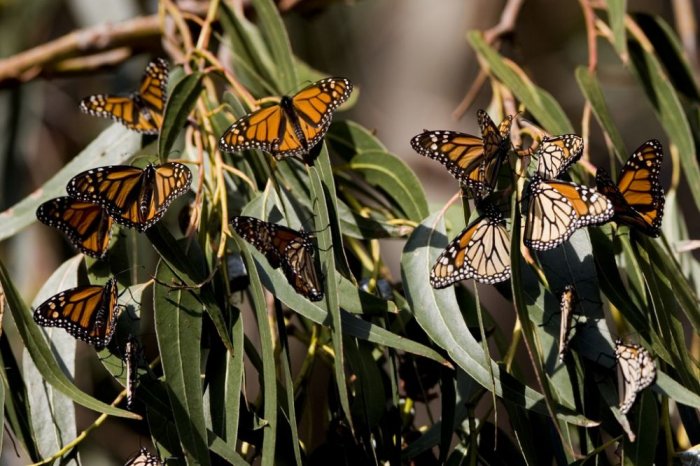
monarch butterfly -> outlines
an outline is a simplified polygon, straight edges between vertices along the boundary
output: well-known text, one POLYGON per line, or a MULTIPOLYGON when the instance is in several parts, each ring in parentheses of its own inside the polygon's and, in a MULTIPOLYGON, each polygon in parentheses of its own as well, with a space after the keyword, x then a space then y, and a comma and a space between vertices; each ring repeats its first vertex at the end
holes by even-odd
POLYGON ((559 344, 558 352, 560 361, 563 361, 565 356, 568 351, 568 346, 571 335, 573 314, 575 295, 575 289, 573 285, 567 285, 562 292, 560 299, 560 312, 561 316, 559 344))
POLYGON ((135 396, 135 391, 138 380, 138 375, 137 371, 141 347, 137 339, 130 335, 126 343, 124 357, 126 361, 126 375, 127 373, 126 386, 127 393, 126 398, 126 408, 131 411, 133 407, 133 403, 135 396))
POLYGON ((656 377, 656 366, 653 358, 647 350, 638 344, 624 344, 620 338, 615 341, 615 353, 617 362, 621 370, 624 381, 624 395, 619 407, 621 414, 628 414, 635 401, 638 393, 653 383, 656 377))
POLYGON ((559 135, 561 136, 543 138, 534 155, 538 158, 537 175, 544 179, 552 179, 556 178, 567 169, 581 157, 583 150, 583 139, 576 135, 572 134, 559 135))
POLYGON ((505 226, 505 221, 500 211, 490 203, 483 207, 483 214, 464 229, 446 248, 438 258, 433 267, 430 276, 431 285, 436 289, 444 288, 458 281, 472 278, 481 283, 494 284, 510 279, 510 239, 505 226))
POLYGON ((314 259, 314 247, 311 241, 312 235, 304 231, 296 231, 283 226, 266 222, 252 217, 236 216, 231 222, 234 229, 242 238, 249 242, 265 256, 273 268, 281 267, 286 279, 296 292, 306 297, 312 301, 319 301, 324 298, 316 271, 314 259))
POLYGON ((111 233, 112 219, 103 208, 96 204, 77 200, 69 197, 58 197, 50 200, 40 205, 36 212, 37 218, 43 223, 64 233, 75 248, 88 255, 97 258, 102 258, 106 252, 109 245, 111 233))
POLYGON ((166 90, 169 70, 167 62, 160 57, 148 63, 138 90, 129 96, 117 96, 100 94, 87 97, 80 102, 80 109, 85 113, 100 117, 110 118, 119 122, 131 130, 147 134, 158 134, 163 121, 163 113, 167 97, 166 90))
POLYGON ((603 223, 609 220, 614 213, 613 205, 608 198, 599 193, 594 189, 568 182, 561 181, 543 180, 536 175, 528 187, 529 206, 528 204, 524 238, 525 245, 534 249, 542 251, 551 249, 558 246, 568 239, 576 230, 585 226, 603 223))
POLYGON ((119 165, 102 167, 83 172, 72 178, 66 188, 69 195, 76 199, 95 203, 105 208, 110 216, 118 223, 141 232, 147 230, 162 217, 172 201, 184 193, 189 189, 192 178, 191 172, 184 164, 170 162, 156 166, 149 164, 145 169, 119 165))
POLYGON ((505 117, 497 129, 494 123, 485 111, 477 110, 477 120, 482 132, 482 138, 455 131, 425 131, 411 139, 412 148, 419 154, 436 160, 445 166, 452 175, 460 181, 462 185, 472 191, 476 197, 484 197, 491 192, 496 182, 499 169, 510 146, 510 129, 512 122, 512 116, 505 117))
POLYGON ((622 168, 616 185, 606 171, 599 168, 596 173, 596 184, 600 192, 605 195, 612 201, 615 211, 614 220, 629 225, 652 237, 659 237, 665 199, 659 180, 660 169, 663 156, 662 146, 659 141, 652 139, 644 143, 635 151, 622 168))
POLYGON ((33 315, 35 322, 43 327, 58 327, 63 328, 74 337, 93 345, 99 350, 107 346, 110 342, 116 326, 118 296, 116 279, 112 278, 103 286, 81 286, 63 291, 53 296, 37 307, 33 315))
POLYGON ((157 456, 151 453, 143 446, 137 453, 127 460, 124 466, 163 466, 164 464, 162 460, 157 456))
POLYGON ((321 140, 329 128, 334 110, 349 98, 353 88, 348 78, 332 77, 318 81, 303 89, 291 97, 283 96, 278 104, 262 108, 246 115, 239 119, 225 131, 220 140, 219 146, 223 151, 232 152, 250 149, 260 149, 270 153, 277 159, 293 156, 306 157, 311 149, 321 140))

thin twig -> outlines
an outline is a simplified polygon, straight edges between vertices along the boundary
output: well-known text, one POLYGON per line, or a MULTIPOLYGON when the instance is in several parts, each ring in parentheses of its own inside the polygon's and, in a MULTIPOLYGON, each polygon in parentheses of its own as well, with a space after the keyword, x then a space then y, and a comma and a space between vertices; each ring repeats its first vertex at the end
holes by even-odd
POLYGON ((588 68, 590 72, 595 72, 597 68, 597 55, 596 32, 595 21, 596 17, 592 7, 588 0, 579 0, 579 2, 583 11, 586 27, 587 34, 588 56, 588 68))
POLYGON ((0 61, 0 89, 28 81, 42 75, 50 74, 58 71, 57 64, 71 58, 87 55, 91 55, 125 47, 131 47, 150 42, 156 37, 160 37, 161 30, 158 15, 140 17, 116 24, 104 24, 72 32, 59 38, 0 61))

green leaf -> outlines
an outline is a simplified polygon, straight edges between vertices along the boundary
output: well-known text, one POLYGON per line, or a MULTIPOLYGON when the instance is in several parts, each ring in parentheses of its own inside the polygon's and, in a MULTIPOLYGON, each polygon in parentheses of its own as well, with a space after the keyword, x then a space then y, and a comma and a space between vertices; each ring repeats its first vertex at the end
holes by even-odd
POLYGON ((259 27, 271 54, 271 58, 275 65, 275 70, 277 89, 278 93, 283 94, 288 93, 298 85, 291 46, 287 35, 285 26, 275 4, 270 0, 252 0, 252 4, 259 17, 259 27))
POLYGON ((603 131, 607 134, 611 141, 618 159, 622 164, 627 158, 627 152, 621 135, 614 123, 608 107, 607 103, 596 74, 585 67, 581 66, 576 69, 576 78, 585 98, 589 103, 594 114, 603 131))
POLYGON ((277 406, 278 402, 276 368, 272 343, 272 337, 269 325, 266 302, 262 286, 249 250, 245 241, 236 237, 234 239, 241 251, 246 264, 250 281, 250 294, 257 321, 262 355, 262 378, 264 402, 264 418, 266 422, 263 432, 262 455, 262 465, 274 465, 277 428, 277 406))
MULTIPOLYGON (((37 444, 42 456, 49 457, 77 436, 74 402, 50 385, 46 385, 43 376, 27 353, 23 353, 23 372, 32 411, 31 421, 37 444)), ((35 308, 52 296, 64 290, 78 286, 78 271, 83 259, 83 255, 78 255, 64 263, 52 274, 36 296, 33 304, 35 308)), ((47 327, 44 331, 51 343, 55 358, 71 377, 75 377, 75 367, 76 339, 63 329, 56 327, 47 327)))
POLYGON ((79 390, 60 368, 59 364, 54 357, 41 331, 32 319, 30 311, 17 292, 2 263, 0 263, 0 282, 4 290, 9 308, 21 339, 40 373, 42 374, 46 382, 77 403, 92 410, 110 415, 135 419, 141 418, 136 414, 113 407, 98 400, 79 390))
POLYGON ((517 66, 511 62, 507 62, 502 56, 485 41, 482 34, 478 31, 471 31, 468 35, 468 39, 479 56, 486 61, 494 75, 508 87, 518 99, 524 103, 528 110, 546 130, 553 134, 573 133, 573 128, 562 108, 551 95, 531 82, 523 72, 517 73, 513 67, 517 66))
POLYGON ((659 61, 653 53, 643 49, 642 45, 635 41, 630 41, 629 47, 632 69, 639 80, 657 114, 658 119, 673 143, 678 149, 684 174, 693 197, 696 208, 700 208, 700 170, 696 156, 696 150, 690 126, 676 92, 660 65, 659 61))
MULTIPOLYGON (((401 261, 403 281, 409 303, 417 321, 430 337, 433 342, 443 348, 462 369, 484 387, 520 406, 542 413, 546 413, 542 395, 516 380, 501 367, 491 360, 487 361, 480 343, 475 340, 467 327, 452 289, 436 290, 430 286, 429 272, 436 257, 447 244, 447 239, 444 235, 444 226, 440 223, 440 231, 433 230, 430 226, 437 223, 437 214, 433 214, 417 227, 405 246, 401 261), (491 371, 496 385, 492 384, 491 371), (486 364, 493 365, 490 371, 486 364)), ((576 425, 590 425, 590 421, 572 413, 565 413, 565 409, 561 407, 560 418, 576 425)))
POLYGON ((158 152, 161 162, 166 162, 170 151, 187 120, 198 99, 202 89, 201 81, 204 75, 202 72, 196 72, 186 76, 177 83, 172 90, 165 109, 162 125, 158 141, 158 152))
POLYGON ((138 151, 141 145, 141 136, 137 133, 130 131, 118 124, 114 124, 101 133, 98 137, 41 187, 32 194, 0 214, 0 241, 10 237, 36 220, 35 213, 37 207, 48 199, 66 195, 65 186, 72 177, 85 170, 99 166, 123 163, 138 151))
POLYGON ((407 218, 419 223, 429 212, 425 193, 419 180, 407 164, 392 154, 386 152, 372 151, 366 151, 355 155, 347 166, 350 170, 359 171, 370 184, 388 193, 393 202, 398 204, 407 218))
POLYGON ((610 26, 613 33, 613 44, 615 47, 623 62, 627 62, 629 58, 627 51, 627 45, 625 25, 626 7, 626 0, 607 0, 609 20, 610 26))
POLYGON ((169 268, 165 261, 160 261, 156 270, 157 281, 154 291, 154 322, 165 380, 179 438, 188 461, 204 465, 209 465, 209 453, 206 441, 207 436, 204 416, 202 384, 200 380, 200 373, 202 320, 205 309, 192 290, 174 290, 159 283, 171 283, 176 276, 169 268))

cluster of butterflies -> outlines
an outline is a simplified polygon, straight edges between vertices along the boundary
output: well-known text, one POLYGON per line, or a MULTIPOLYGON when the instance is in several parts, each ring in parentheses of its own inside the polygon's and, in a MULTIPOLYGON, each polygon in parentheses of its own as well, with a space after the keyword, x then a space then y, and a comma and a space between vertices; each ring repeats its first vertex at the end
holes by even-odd
MULTIPOLYGON (((658 178, 663 153, 656 140, 645 142, 624 165, 617 184, 600 168, 596 176, 597 190, 558 179, 582 154, 583 142, 576 134, 544 138, 535 154, 538 164, 527 191, 528 202, 524 243, 535 250, 547 250, 564 243, 577 229, 615 219, 654 237, 659 235, 664 199, 658 178)), ((484 110, 477 113, 482 138, 453 131, 424 131, 410 141, 416 152, 440 161, 476 201, 480 216, 451 242, 436 261, 430 276, 432 286, 442 288, 471 277, 482 283, 497 283, 510 278, 510 241, 503 212, 492 199, 501 166, 511 148, 510 131, 513 118, 509 116, 497 127, 484 110)), ((88 170, 74 177, 67 185, 68 195, 47 201, 38 208, 37 217, 42 222, 63 232, 80 252, 101 259, 108 249, 113 222, 143 232, 156 223, 175 199, 189 190, 192 178, 190 170, 183 164, 171 162, 142 169, 130 166, 109 166, 88 170)), ((329 129, 334 111, 350 97, 353 87, 349 79, 334 77, 317 81, 291 96, 283 96, 278 103, 255 110, 234 122, 220 138, 219 148, 229 153, 259 148, 280 160, 297 156, 310 165, 314 149, 329 129)), ((62 327, 75 337, 102 349, 108 345, 115 330, 118 294, 116 279, 112 278, 103 286, 85 286, 66 290, 48 299, 34 311, 34 321, 43 326, 62 327)), ((314 259, 313 234, 250 217, 238 216, 231 219, 232 228, 266 257, 272 268, 281 268, 289 284, 300 294, 315 302, 324 298, 314 259)), ((158 134, 163 121, 167 99, 168 65, 163 59, 149 62, 137 92, 127 96, 95 95, 82 100, 79 107, 87 114, 114 119, 132 130, 147 134, 158 134)), ((617 356, 627 380, 635 380, 636 387, 648 386, 656 375, 653 360, 641 347, 618 346, 617 356)), ((161 461, 143 449, 127 465, 161 465, 161 461)), ((131 340, 126 344, 130 361, 138 345, 131 340)), ((626 397, 624 406, 631 405, 637 392, 626 397)), ((136 372, 133 363, 128 372, 136 372)))
MULTIPOLYGON (((649 351, 637 344, 627 344, 618 338, 615 342, 615 351, 616 363, 620 368, 623 379, 623 395, 619 407, 620 412, 626 415, 632 407, 639 393, 653 383, 656 377, 656 364, 649 351)), ((578 299, 574 285, 566 285, 560 295, 560 332, 558 349, 559 359, 563 361, 567 353, 573 327, 572 322, 575 316, 575 309, 578 299)))
MULTIPOLYGON (((534 154, 538 164, 526 191, 525 226, 523 241, 526 246, 539 251, 549 250, 563 244, 577 230, 585 226, 602 224, 612 220, 624 224, 653 237, 659 236, 665 197, 658 178, 663 157, 662 147, 657 140, 646 141, 637 149, 622 167, 617 183, 602 169, 598 168, 595 179, 596 189, 559 179, 583 154, 583 141, 578 135, 568 134, 543 138, 534 154)), ((479 110, 476 115, 483 136, 479 137, 454 131, 425 131, 411 139, 412 147, 420 154, 436 160, 445 166, 452 175, 459 180, 464 192, 475 199, 480 216, 472 222, 450 243, 437 259, 431 271, 430 280, 433 287, 444 288, 462 280, 472 278, 481 283, 493 284, 510 279, 510 240, 504 215, 493 201, 500 168, 503 164, 511 147, 510 139, 511 115, 497 127, 485 111, 479 110)), ((501 192, 508 193, 510 186, 501 192)))

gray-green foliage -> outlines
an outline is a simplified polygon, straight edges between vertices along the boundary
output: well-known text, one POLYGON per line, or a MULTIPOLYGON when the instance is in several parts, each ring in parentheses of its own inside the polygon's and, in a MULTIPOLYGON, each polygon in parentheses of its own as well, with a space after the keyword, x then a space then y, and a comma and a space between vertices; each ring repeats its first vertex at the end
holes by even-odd
MULTIPOLYGON (((176 67, 160 139, 142 147, 141 138, 114 124, 45 184, 42 191, 0 214, 0 239, 8 239, 33 221, 38 204, 62 193, 67 180, 85 168, 133 161, 137 158, 184 159, 192 168, 196 195, 176 203, 163 221, 145 234, 116 233, 106 264, 72 257, 54 275, 40 295, 54 295, 75 281, 101 283, 118 271, 122 304, 127 305, 112 345, 100 354, 103 367, 122 385, 126 384, 121 359, 124 338, 131 332, 152 343, 140 365, 136 413, 112 406, 77 388, 71 375, 75 344, 62 330, 44 331, 33 324, 31 312, 1 264, 0 279, 8 305, 5 322, 12 318, 22 344, 22 363, 2 344, 3 367, 22 367, 22 373, 1 371, 6 427, 36 462, 74 441, 72 402, 111 416, 142 419, 159 451, 173 463, 206 464, 259 462, 265 465, 322 462, 321 449, 309 450, 311 443, 370 464, 439 458, 450 464, 489 463, 498 457, 503 464, 572 464, 591 458, 604 465, 617 442, 623 445, 625 464, 650 464, 667 454, 659 445, 680 450, 674 430, 695 423, 700 402, 696 354, 689 354, 688 327, 696 339, 699 326, 697 260, 674 247, 688 238, 683 215, 695 216, 700 202, 700 175, 695 148, 700 122, 696 115, 700 94, 673 30, 658 17, 626 17, 636 28, 625 28, 625 2, 609 0, 609 45, 620 58, 620 67, 637 79, 666 135, 634 135, 640 142, 651 137, 665 138, 668 158, 663 169, 681 173, 693 197, 681 212, 674 183, 665 208, 666 235, 657 241, 611 225, 579 231, 562 247, 538 255, 535 265, 521 256, 518 203, 511 206, 513 280, 496 288, 510 304, 520 326, 510 335, 504 334, 470 283, 438 291, 429 285, 429 272, 438 254, 460 227, 429 210, 425 192, 414 172, 369 130, 337 113, 313 167, 296 160, 276 161, 264 153, 221 154, 216 151, 218 136, 254 103, 249 99, 285 93, 323 75, 295 58, 281 18, 271 0, 254 0, 255 23, 222 2, 216 15, 223 29, 218 45, 231 53, 234 84, 222 97, 211 94, 224 76, 202 55, 190 54, 192 73, 176 67), (325 300, 313 303, 295 292, 279 269, 274 269, 256 249, 228 231, 228 220, 239 213, 314 231, 324 283, 325 300), (634 336, 656 355, 659 376, 628 417, 619 414, 613 339, 620 333, 634 336), (576 283, 580 300, 572 351, 563 364, 557 357, 559 291, 568 283, 576 283), (404 241, 400 281, 391 283, 379 253, 383 237, 404 241), (440 398, 442 418, 422 427, 410 407, 435 395, 440 398), (304 348, 301 367, 291 362, 290 341, 304 348), (240 289, 233 264, 245 264, 247 286, 240 289), (184 235, 178 213, 198 227, 184 235), (316 400, 318 379, 324 381, 325 399, 316 400), (509 420, 494 427, 494 410, 509 420), (244 393, 246 379, 259 389, 244 393), (648 45, 664 43, 663 53, 648 45), (27 423, 28 414, 43 412, 27 423), (189 120, 193 134, 182 128, 189 120)), ((552 134, 571 133, 573 126, 556 100, 504 57, 475 30, 467 35, 490 79, 509 90, 528 117, 552 134)), ((595 71, 582 67, 570 70, 619 164, 628 156, 595 71)), ((590 176, 575 170, 577 182, 590 182, 590 176)), ((511 153, 511 168, 521 162, 511 153)))

